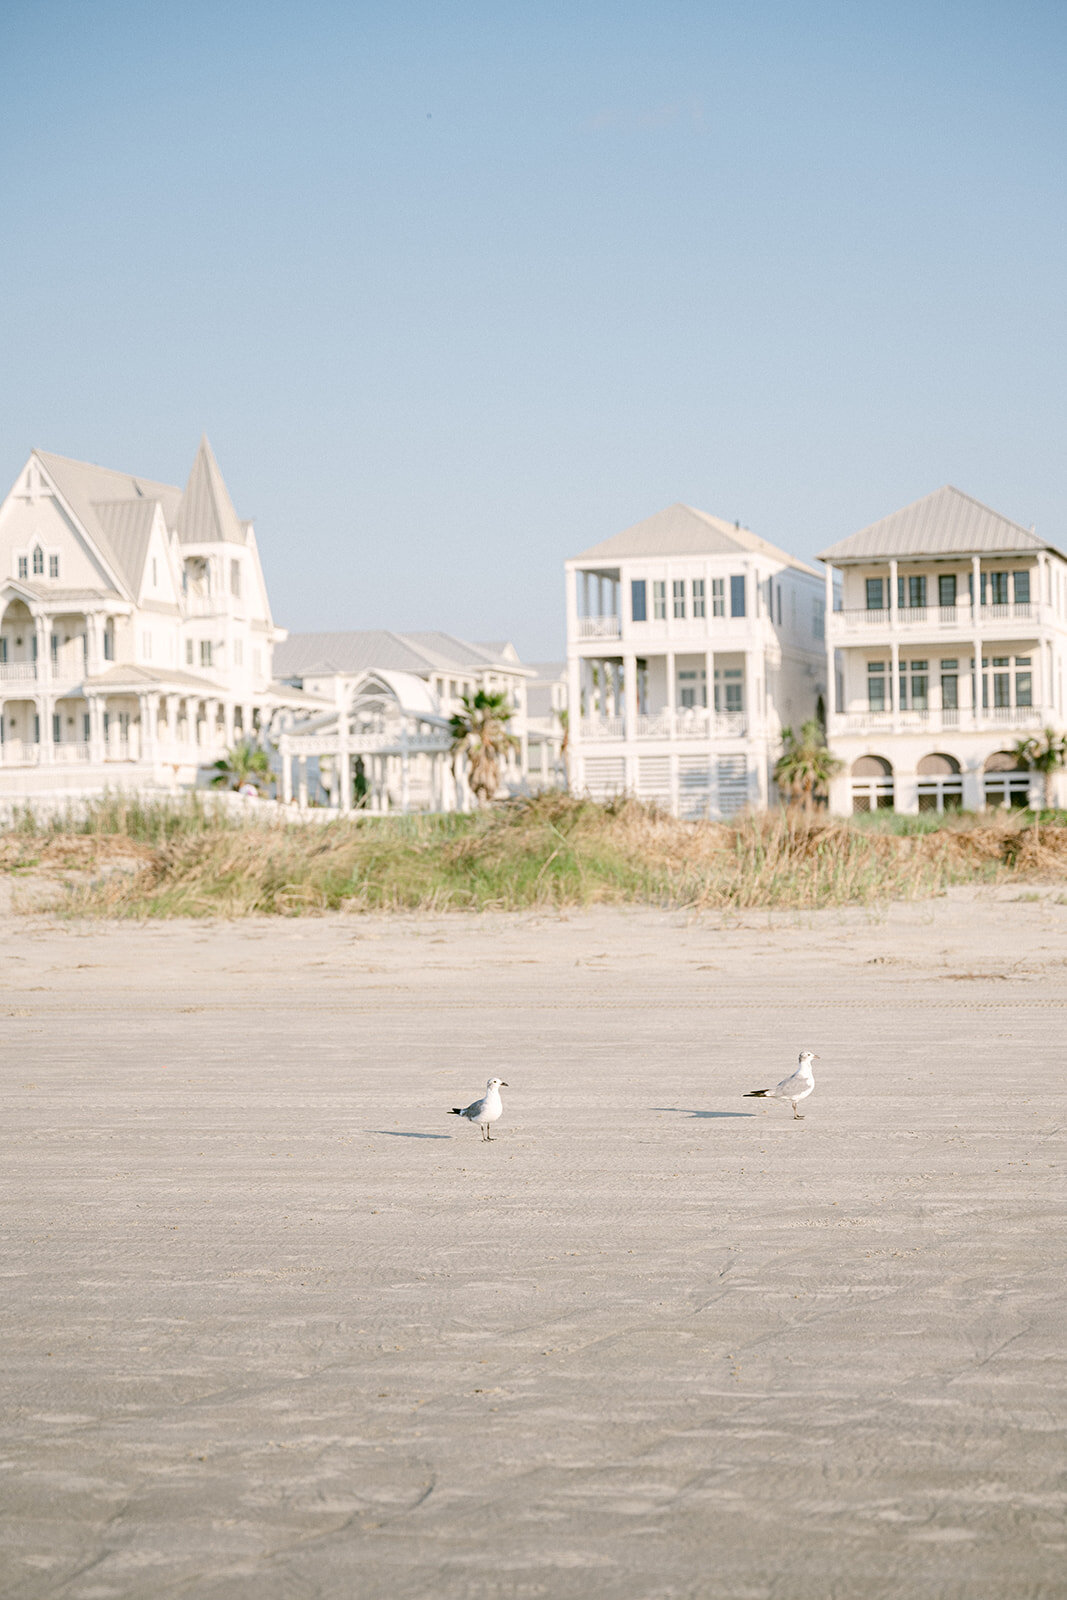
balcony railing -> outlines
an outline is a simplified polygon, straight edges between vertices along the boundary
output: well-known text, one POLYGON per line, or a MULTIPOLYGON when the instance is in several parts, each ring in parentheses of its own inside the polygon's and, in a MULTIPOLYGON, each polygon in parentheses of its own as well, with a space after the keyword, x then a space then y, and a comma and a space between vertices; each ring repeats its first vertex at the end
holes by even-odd
POLYGON ((36 664, 31 661, 29 662, 0 663, 0 682, 36 682, 36 664))
POLYGON ((937 732, 975 729, 980 730, 1003 726, 1021 728, 1041 726, 1042 714, 1039 708, 1025 707, 997 707, 979 709, 977 723, 973 707, 939 709, 888 711, 853 711, 834 714, 830 720, 830 734, 893 732, 937 732))
POLYGON ((934 624, 939 627, 954 628, 973 627, 976 622, 1031 621, 1040 619, 1041 608, 1037 602, 1018 602, 979 605, 977 620, 974 609, 969 602, 955 605, 940 606, 900 607, 893 613, 888 609, 848 608, 833 613, 831 628, 836 633, 860 633, 873 629, 891 630, 895 614, 897 628, 910 630, 934 624))
MULTIPOLYGON (((668 710, 650 714, 640 714, 636 720, 636 737, 641 740, 672 739, 741 738, 747 734, 747 719, 743 713, 723 713, 684 708, 672 713, 668 710)), ((625 717, 582 718, 580 724, 580 737, 586 741, 619 740, 626 738, 625 717)))
POLYGON ((615 639, 621 637, 621 618, 617 616, 608 616, 604 617, 584 617, 578 619, 578 636, 580 640, 593 639, 615 639))

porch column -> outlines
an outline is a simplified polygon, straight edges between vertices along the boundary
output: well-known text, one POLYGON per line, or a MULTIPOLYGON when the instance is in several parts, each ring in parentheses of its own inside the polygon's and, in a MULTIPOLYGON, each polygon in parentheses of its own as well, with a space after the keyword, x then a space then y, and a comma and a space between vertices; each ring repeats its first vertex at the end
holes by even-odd
POLYGON ((833 600, 833 567, 828 564, 825 571, 825 593, 824 636, 826 655, 826 682, 825 699, 827 726, 830 727, 833 713, 842 708, 836 707, 836 677, 832 634, 833 600))
POLYGON ((758 664, 761 660, 762 652, 749 650, 744 652, 744 702, 747 726, 746 733, 749 738, 757 736, 762 732, 763 722, 758 664))
POLYGON ((301 755, 298 759, 298 803, 301 810, 306 810, 308 806, 308 784, 307 755, 301 755))
POLYGON ((223 703, 224 738, 226 750, 233 748, 235 738, 235 730, 234 707, 232 701, 226 699, 223 703))
POLYGON ((336 763, 337 780, 339 787, 339 807, 343 815, 352 811, 352 778, 348 700, 349 684, 344 680, 338 680, 338 751, 336 763))
POLYGON ((898 564, 895 558, 889 561, 889 605, 891 630, 895 633, 898 621, 898 564))
POLYGON ((206 730, 205 741, 209 754, 214 754, 217 748, 217 729, 219 702, 216 698, 204 701, 206 730))
POLYGON ((97 675, 103 670, 102 649, 101 620, 98 613, 88 612, 85 619, 86 627, 86 673, 90 678, 97 675))
POLYGON ((179 724, 180 700, 178 696, 173 695, 168 698, 167 712, 168 734, 170 742, 176 746, 179 739, 179 724))
POLYGON ((52 719, 54 708, 54 698, 46 693, 41 693, 37 696, 38 712, 40 724, 39 759, 42 764, 51 764, 54 760, 54 747, 52 719))
POLYGON ((283 736, 279 742, 279 752, 281 764, 282 796, 283 803, 287 805, 291 803, 293 797, 292 778, 292 756, 288 740, 283 736))
POLYGON ((401 737, 401 753, 400 757, 401 775, 401 809, 404 814, 408 813, 410 805, 410 757, 408 745, 408 735, 405 727, 401 737))
POLYGON ((900 732, 900 709, 899 654, 899 644, 895 635, 891 639, 891 696, 890 700, 891 710, 891 724, 893 732, 900 732))
POLYGON ((974 666, 972 678, 973 688, 973 711, 974 725, 977 729, 983 723, 983 695, 982 642, 980 634, 981 600, 981 558, 975 554, 972 558, 972 626, 973 638, 972 643, 974 666))
POLYGON ((36 675, 38 683, 48 683, 51 679, 51 657, 48 619, 36 613, 34 619, 36 646, 36 675))
POLYGON ((87 696, 90 721, 90 762, 95 763, 102 763, 106 757, 103 727, 103 699, 96 694, 87 696))
POLYGON ((628 741, 636 738, 638 723, 637 670, 636 655, 627 653, 623 660, 624 735, 628 741))
POLYGON ((717 730, 714 689, 714 672, 715 652, 709 648, 705 653, 706 701, 709 736, 715 737, 717 730))
POLYGON ((674 739, 676 730, 676 688, 675 655, 674 650, 668 650, 665 655, 666 689, 669 737, 674 739))

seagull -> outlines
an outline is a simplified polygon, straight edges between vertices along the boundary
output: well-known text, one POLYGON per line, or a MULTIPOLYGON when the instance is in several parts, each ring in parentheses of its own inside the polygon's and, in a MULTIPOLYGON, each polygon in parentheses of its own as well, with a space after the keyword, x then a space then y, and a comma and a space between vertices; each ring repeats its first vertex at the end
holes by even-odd
POLYGON ((508 1086, 504 1080, 494 1077, 487 1081, 485 1096, 473 1102, 465 1108, 452 1108, 451 1113, 464 1118, 480 1126, 483 1130, 483 1141, 491 1141, 489 1126, 501 1116, 503 1108, 499 1088, 508 1086))
POLYGON ((812 1062, 820 1058, 807 1050, 800 1052, 798 1070, 777 1084, 775 1088, 750 1091, 743 1097, 771 1098, 791 1101, 795 1120, 803 1120, 803 1115, 797 1109, 798 1101, 810 1095, 815 1087, 812 1062))

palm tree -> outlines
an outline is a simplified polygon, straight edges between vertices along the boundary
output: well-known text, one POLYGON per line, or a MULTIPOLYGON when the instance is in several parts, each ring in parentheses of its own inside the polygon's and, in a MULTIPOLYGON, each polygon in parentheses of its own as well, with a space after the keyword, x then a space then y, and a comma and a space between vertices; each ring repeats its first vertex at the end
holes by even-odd
POLYGON ((461 697, 462 712, 455 713, 450 719, 452 764, 454 774, 461 755, 466 758, 468 770, 467 779, 470 788, 483 805, 494 797, 499 787, 501 766, 510 750, 519 749, 519 740, 507 729, 513 713, 505 692, 478 690, 474 695, 461 697))
POLYGON ((783 751, 774 768, 774 777, 779 787, 792 804, 800 803, 805 813, 810 814, 816 801, 827 798, 829 781, 842 767, 843 763, 831 753, 826 744, 824 728, 818 719, 809 719, 802 724, 798 736, 788 726, 782 729, 783 751))
POLYGON ((1052 773, 1062 768, 1067 760, 1067 737, 1058 734, 1050 727, 1046 727, 1040 736, 1032 736, 1016 743, 1013 753, 1020 768, 1041 772, 1043 779, 1043 809, 1050 809, 1050 782, 1052 773))
POLYGON ((211 779, 211 787, 239 789, 250 783, 260 792, 270 783, 270 765, 267 751, 250 740, 242 740, 233 746, 224 757, 213 763, 217 775, 211 779))

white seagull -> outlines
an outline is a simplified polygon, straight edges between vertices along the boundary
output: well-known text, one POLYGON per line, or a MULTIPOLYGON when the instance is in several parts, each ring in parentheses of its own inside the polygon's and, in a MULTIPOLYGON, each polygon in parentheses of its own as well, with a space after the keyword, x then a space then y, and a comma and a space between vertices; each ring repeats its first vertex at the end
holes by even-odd
POLYGON ((798 1102, 811 1094, 815 1086, 812 1062, 820 1058, 807 1050, 800 1052, 798 1069, 790 1076, 781 1081, 773 1088, 747 1092, 744 1097, 767 1098, 789 1100, 792 1104, 794 1119, 803 1120, 803 1115, 797 1109, 798 1102))
POLYGON ((450 1112, 482 1127, 484 1141, 491 1141, 490 1125, 501 1117, 503 1107, 499 1088, 508 1086, 504 1080, 494 1077, 487 1081, 485 1096, 477 1100, 465 1108, 453 1108, 450 1112))

